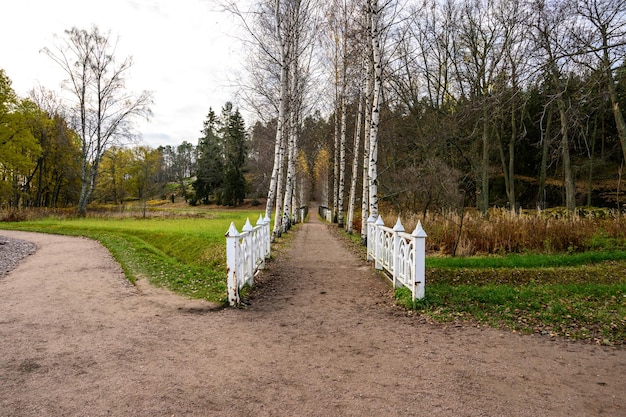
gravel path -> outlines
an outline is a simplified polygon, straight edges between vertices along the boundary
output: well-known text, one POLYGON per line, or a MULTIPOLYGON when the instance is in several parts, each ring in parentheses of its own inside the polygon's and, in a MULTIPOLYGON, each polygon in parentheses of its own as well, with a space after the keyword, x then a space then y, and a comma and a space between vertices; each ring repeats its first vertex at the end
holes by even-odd
POLYGON ((208 303, 190 301, 144 285, 130 286, 108 252, 92 240, 7 231, 6 236, 36 243, 38 251, 0 280, 0 416, 440 416, 626 416, 624 380, 626 373, 626 350, 461 325, 434 325, 396 308, 390 300, 388 284, 361 263, 315 218, 300 227, 290 248, 261 275, 247 309, 216 309, 208 303))
POLYGON ((18 266, 21 261, 27 256, 34 254, 36 250, 36 246, 31 242, 23 240, 4 237, 0 233, 0 278, 18 266))

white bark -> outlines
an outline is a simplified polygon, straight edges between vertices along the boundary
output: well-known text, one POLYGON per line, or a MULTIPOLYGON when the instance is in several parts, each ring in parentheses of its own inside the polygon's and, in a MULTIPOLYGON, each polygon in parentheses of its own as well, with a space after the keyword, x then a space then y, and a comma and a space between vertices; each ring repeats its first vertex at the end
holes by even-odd
POLYGON ((282 211, 282 204, 284 193, 284 173, 286 142, 285 124, 283 124, 279 147, 278 166, 277 176, 276 199, 274 218, 275 218, 274 228, 272 232, 272 241, 281 236, 283 220, 282 211))
POLYGON ((256 3, 248 13, 240 11, 238 2, 227 0, 225 8, 238 17, 250 37, 251 44, 259 56, 252 62, 247 70, 252 76, 254 85, 245 92, 246 97, 264 119, 269 105, 278 113, 276 135, 274 145, 274 162, 265 210, 267 217, 274 211, 274 227, 272 233, 272 240, 279 236, 283 228, 283 220, 290 217, 297 200, 294 196, 297 185, 296 180, 297 136, 300 114, 292 114, 304 101, 306 77, 310 63, 302 62, 308 56, 311 61, 312 49, 315 44, 314 31, 318 18, 313 12, 310 0, 266 0, 256 3), (261 102, 257 102, 256 98, 261 98, 261 102))
MULTIPOLYGON (((293 55, 291 60, 290 83, 290 97, 289 120, 289 134, 287 154, 287 172, 286 187, 283 205, 283 212, 284 222, 282 226, 283 232, 286 232, 290 226, 292 218, 292 212, 291 208, 295 192, 295 179, 296 169, 295 165, 296 161, 297 127, 297 121, 298 83, 297 58, 293 55)), ((294 46, 292 43, 291 47, 292 51, 294 46)))
MULTIPOLYGON (((282 161, 281 156, 281 149, 283 142, 284 129, 286 118, 286 109, 288 89, 288 51, 285 38, 283 34, 283 21, 280 12, 280 0, 277 0, 274 6, 275 31, 274 34, 280 46, 279 56, 280 64, 280 85, 277 126, 275 142, 274 161, 267 198, 265 211, 266 217, 270 217, 276 201, 281 201, 279 195, 281 186, 280 175, 280 169, 282 161)), ((280 214, 276 212, 275 221, 275 226, 271 240, 275 240, 276 224, 280 224, 280 214)), ((277 208, 280 205, 276 204, 277 208)))
POLYGON ((348 233, 353 233, 353 227, 356 196, 360 150, 361 134, 361 128, 363 107, 362 90, 359 89, 358 107, 356 120, 355 124, 354 141, 353 151, 352 172, 348 208, 346 229, 348 233))
MULTIPOLYGON (((344 228, 344 207, 345 185, 346 155, 346 134, 347 129, 346 125, 347 113, 345 93, 345 82, 344 80, 342 89, 341 108, 341 125, 339 157, 339 178, 337 222, 339 227, 344 228)), ((344 73, 345 71, 345 60, 344 62, 344 73)), ((345 73, 343 78, 345 81, 345 73)))
MULTIPOLYGON (((366 78, 365 93, 365 101, 364 134, 363 169, 362 176, 362 210, 361 233, 361 245, 367 245, 367 221, 369 217, 369 185, 370 181, 369 170, 370 135, 371 117, 371 109, 373 89, 372 83, 373 73, 371 42, 367 42, 366 52, 363 62, 363 70, 366 78)), ((370 31, 371 19, 366 15, 368 34, 370 31)))
MULTIPOLYGON (((281 235, 282 227, 282 212, 284 165, 286 141, 287 110, 286 107, 289 95, 288 47, 282 34, 279 34, 281 41, 281 71, 280 88, 279 111, 276 138, 276 150, 278 154, 275 157, 275 165, 272 172, 276 171, 275 188, 275 201, 274 228, 272 234, 272 240, 281 235)), ((271 182, 274 182, 274 178, 272 178, 271 182)), ((271 204, 274 205, 274 200, 271 204)), ((270 191, 272 189, 270 184, 270 191)))
POLYGON ((378 216, 378 193, 377 188, 378 184, 377 171, 378 143, 378 133, 380 118, 380 104, 382 84, 382 64, 380 40, 381 36, 380 31, 380 14, 382 10, 378 5, 378 0, 370 0, 369 10, 371 21, 371 32, 370 32, 372 47, 373 69, 374 75, 371 119, 369 153, 369 216, 378 216))
MULTIPOLYGON (((339 159, 340 137, 340 122, 341 118, 340 109, 340 102, 341 100, 339 90, 339 73, 338 52, 335 55, 335 122, 334 138, 333 161, 333 221, 337 220, 338 211, 339 189, 339 159)), ((338 45, 336 45, 337 51, 338 49, 338 45)))

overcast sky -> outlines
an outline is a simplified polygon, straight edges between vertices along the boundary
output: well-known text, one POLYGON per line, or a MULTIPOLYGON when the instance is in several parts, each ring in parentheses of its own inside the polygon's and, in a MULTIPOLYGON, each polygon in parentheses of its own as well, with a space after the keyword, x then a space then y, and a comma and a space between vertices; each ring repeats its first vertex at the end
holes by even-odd
POLYGON ((4 2, 2 8, 3 20, 0 26, 0 66, 12 81, 13 88, 20 97, 26 97, 29 90, 39 84, 51 90, 59 91, 64 76, 57 64, 39 50, 45 47, 53 48, 58 42, 54 35, 63 36, 64 30, 73 27, 89 29, 95 24, 104 33, 110 30, 112 39, 119 37, 117 55, 119 59, 132 55, 134 62, 127 87, 133 91, 149 90, 154 94, 153 116, 150 121, 137 123, 137 129, 141 135, 143 144, 155 147, 162 145, 179 145, 183 140, 196 144, 206 115, 210 107, 219 112, 225 102, 235 100, 237 79, 241 60, 238 43, 234 32, 236 24, 228 14, 218 12, 211 0, 16 0, 4 2))

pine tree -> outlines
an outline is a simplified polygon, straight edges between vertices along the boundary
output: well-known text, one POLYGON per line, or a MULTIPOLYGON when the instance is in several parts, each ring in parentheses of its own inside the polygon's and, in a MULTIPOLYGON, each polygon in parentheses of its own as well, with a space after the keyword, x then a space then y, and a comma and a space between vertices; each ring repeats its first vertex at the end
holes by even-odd
POLYGON ((205 204, 214 199, 221 204, 221 190, 224 183, 224 169, 225 161, 222 140, 218 134, 218 128, 219 122, 218 118, 211 108, 204 123, 203 136, 199 140, 197 150, 198 154, 197 161, 197 178, 193 185, 195 192, 195 198, 191 201, 195 202, 200 201, 205 204))
POLYGON ((245 188, 246 184, 244 174, 244 168, 246 161, 246 143, 247 135, 243 118, 238 110, 233 111, 231 103, 226 103, 223 112, 223 120, 224 124, 223 133, 224 152, 225 160, 224 181, 222 199, 222 205, 236 206, 243 203, 245 195, 245 188))

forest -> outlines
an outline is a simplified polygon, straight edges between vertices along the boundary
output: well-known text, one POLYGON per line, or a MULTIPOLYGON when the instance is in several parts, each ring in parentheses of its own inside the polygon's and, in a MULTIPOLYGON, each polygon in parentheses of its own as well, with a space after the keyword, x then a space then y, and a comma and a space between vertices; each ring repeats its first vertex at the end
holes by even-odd
MULTIPOLYGON (((41 87, 33 89, 27 98, 18 97, 11 87, 10 75, 0 69, 0 207, 75 207, 83 216, 89 204, 116 204, 153 199, 237 205, 247 199, 266 204, 266 213, 276 216, 275 235, 286 228, 294 208, 314 200, 331 208, 338 224, 361 229, 356 219, 378 214, 380 204, 394 212, 417 213, 474 207, 485 215, 490 207, 505 207, 513 211, 561 206, 571 212, 584 205, 623 210, 624 199, 623 171, 626 158, 626 125, 622 111, 626 103, 626 0, 334 0, 321 5, 310 0, 258 0, 242 11, 235 2, 224 5, 245 32, 241 50, 248 62, 235 105, 226 102, 220 116, 208 108, 206 121, 198 121, 198 137, 155 149, 132 140, 132 119, 149 113, 151 94, 142 91, 127 101, 123 81, 131 61, 115 65, 102 59, 107 47, 106 36, 95 27, 91 31, 74 28, 66 32, 66 43, 44 51, 62 67, 70 55, 91 63, 83 71, 96 71, 109 90, 85 85, 67 99, 41 87), (109 92, 109 96, 81 101, 81 92, 109 92), (80 56, 83 44, 90 44, 102 55, 80 56), (111 106, 103 109, 92 106, 104 97, 111 106), (253 115, 247 127, 239 108, 253 115)), ((75 66, 67 73, 77 77, 75 66)))

